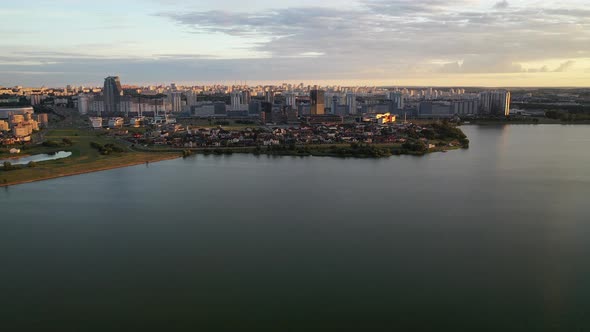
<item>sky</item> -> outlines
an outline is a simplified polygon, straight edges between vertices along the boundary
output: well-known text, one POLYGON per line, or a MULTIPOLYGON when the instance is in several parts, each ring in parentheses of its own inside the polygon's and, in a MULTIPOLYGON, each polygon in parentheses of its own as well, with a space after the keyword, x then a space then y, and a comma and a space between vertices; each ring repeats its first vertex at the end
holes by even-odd
POLYGON ((3 3, 0 9, 0 86, 24 85, 28 86, 101 85, 105 76, 119 75, 123 84, 154 84, 167 83, 188 84, 233 83, 264 84, 287 82, 313 84, 429 86, 484 86, 505 87, 528 86, 590 86, 590 8, 585 0, 541 1, 533 0, 349 0, 255 0, 112 0, 90 1, 68 0, 22 0, 3 3))

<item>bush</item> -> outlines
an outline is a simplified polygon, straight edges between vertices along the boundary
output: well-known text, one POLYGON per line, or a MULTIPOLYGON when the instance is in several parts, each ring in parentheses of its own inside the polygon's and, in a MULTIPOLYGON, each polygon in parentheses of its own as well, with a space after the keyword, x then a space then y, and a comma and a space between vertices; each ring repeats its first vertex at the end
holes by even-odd
POLYGON ((42 145, 46 147, 60 147, 61 145, 60 143, 56 141, 48 140, 43 142, 42 145))
POLYGON ((100 144, 95 142, 90 142, 91 147, 96 149, 103 155, 108 155, 112 152, 120 153, 125 152, 125 149, 111 143, 103 145, 100 144))
POLYGON ((6 171, 13 170, 15 168, 9 161, 5 161, 3 164, 3 170, 6 171))
POLYGON ((35 168, 37 165, 37 163, 33 161, 30 161, 27 166, 30 168, 35 168))
POLYGON ((74 143, 68 138, 63 138, 62 141, 63 144, 69 146, 70 146, 74 143))
POLYGON ((422 153, 427 151, 427 147, 425 143, 421 141, 408 141, 402 144, 403 149, 413 152, 418 152, 422 153))

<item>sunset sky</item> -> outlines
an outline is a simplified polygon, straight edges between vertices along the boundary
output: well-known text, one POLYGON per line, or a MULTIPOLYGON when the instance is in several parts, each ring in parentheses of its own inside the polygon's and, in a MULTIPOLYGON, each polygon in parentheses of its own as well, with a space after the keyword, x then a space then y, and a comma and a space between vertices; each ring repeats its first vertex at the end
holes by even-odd
POLYGON ((0 13, 0 85, 52 86, 70 84, 100 85, 105 76, 119 74, 124 84, 177 83, 230 83, 246 81, 252 83, 300 82, 323 84, 478 86, 590 86, 590 8, 587 0, 544 1, 410 0, 359 0, 355 1, 319 0, 246 1, 230 0, 112 0, 90 1, 64 0, 20 0, 1 3, 0 13))

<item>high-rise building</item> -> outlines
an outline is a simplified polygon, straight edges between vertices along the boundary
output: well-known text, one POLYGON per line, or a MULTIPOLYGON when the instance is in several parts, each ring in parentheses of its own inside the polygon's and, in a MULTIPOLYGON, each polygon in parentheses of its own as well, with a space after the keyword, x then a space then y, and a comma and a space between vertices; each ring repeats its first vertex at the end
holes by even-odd
POLYGON ((480 109, 482 114, 501 115, 508 116, 510 109, 510 101, 511 95, 509 91, 488 91, 479 93, 480 105, 480 109))
POLYGON ((356 94, 352 93, 347 93, 346 98, 346 104, 348 108, 348 114, 352 115, 357 114, 357 107, 356 94))
POLYGON ((171 109, 173 113, 177 113, 182 112, 182 93, 180 92, 171 92, 170 97, 171 109))
POLYGON ((265 122, 271 122, 272 120, 272 112, 273 104, 272 104, 269 102, 263 102, 261 103, 260 104, 260 114, 263 115, 264 113, 264 118, 265 122))
POLYGON ((403 110, 404 108, 404 99, 402 93, 398 91, 389 91, 388 94, 387 98, 392 101, 393 105, 396 110, 403 110))
POLYGON ((240 110, 240 106, 243 104, 242 99, 242 92, 240 91, 234 91, 232 92, 231 93, 231 110, 238 111, 236 110, 240 110))
POLYGON ((251 99, 251 95, 250 90, 246 89, 241 92, 242 96, 242 104, 246 104, 246 105, 250 103, 251 99))
POLYGON ((315 89, 310 91, 311 103, 311 115, 321 115, 325 114, 325 99, 324 94, 325 94, 323 90, 319 90, 315 89))
POLYGON ((106 78, 105 77, 103 93, 104 97, 104 111, 107 113, 111 113, 118 112, 119 108, 120 98, 122 94, 122 90, 120 80, 118 76, 110 76, 106 78))
POLYGON ((43 96, 39 94, 31 94, 30 97, 30 101, 32 106, 39 105, 41 102, 43 98, 43 96))
POLYGON ((458 101, 453 101, 451 104, 451 109, 454 114, 461 115, 470 115, 477 114, 478 110, 478 101, 476 100, 456 100, 458 101))
POLYGON ((340 102, 339 94, 338 96, 337 94, 332 96, 332 100, 330 108, 331 108, 331 113, 334 114, 338 114, 338 110, 340 102))
POLYGON ((269 103, 274 104, 274 91, 270 90, 265 92, 265 101, 269 103))
POLYGON ((186 92, 187 101, 187 105, 189 108, 193 106, 197 105, 198 100, 197 99, 197 94, 195 91, 189 90, 191 91, 186 92))
POLYGON ((249 115, 259 115, 261 111, 261 101, 259 100, 251 100, 248 106, 248 111, 249 115))
POLYGON ((89 95, 84 94, 80 94, 79 96, 78 94, 78 109, 79 113, 83 115, 87 114, 90 108, 90 105, 92 101, 92 97, 89 95))
POLYGON ((286 105, 288 106, 292 106, 290 107, 295 108, 296 104, 296 95, 292 92, 289 92, 285 93, 286 105))

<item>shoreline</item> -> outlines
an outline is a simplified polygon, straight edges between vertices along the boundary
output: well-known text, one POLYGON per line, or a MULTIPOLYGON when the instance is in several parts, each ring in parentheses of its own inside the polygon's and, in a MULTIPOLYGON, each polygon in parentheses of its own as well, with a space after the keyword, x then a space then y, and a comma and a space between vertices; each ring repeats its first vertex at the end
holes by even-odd
MULTIPOLYGON (((57 174, 40 178, 38 178, 7 183, 0 183, 0 187, 6 187, 48 180, 79 175, 110 170, 115 169, 135 166, 147 163, 143 160, 142 162, 131 162, 126 164, 116 165, 106 167, 102 167, 95 169, 91 169, 80 171, 64 173, 65 174, 57 174)), ((162 161, 177 159, 183 157, 178 155, 170 156, 163 156, 157 160, 149 161, 148 163, 154 163, 162 161)))
MULTIPOLYGON (((199 155, 211 156, 218 155, 246 154, 256 156, 266 156, 287 157, 291 156, 296 157, 317 157, 322 158, 327 157, 343 159, 351 158, 358 159, 379 159, 406 155, 419 157, 433 153, 445 152, 460 149, 458 146, 454 148, 426 151, 422 153, 408 153, 394 154, 386 156, 378 157, 366 155, 339 155, 335 153, 327 152, 321 152, 321 150, 312 151, 307 154, 290 153, 286 151, 281 151, 278 153, 267 153, 266 151, 258 153, 254 151, 223 151, 223 153, 216 153, 208 149, 190 149, 194 153, 188 156, 176 155, 165 155, 174 152, 181 152, 176 150, 160 151, 150 151, 144 150, 144 152, 155 154, 162 154, 162 156, 156 160, 148 161, 148 163, 152 163, 199 155)), ((140 162, 131 162, 129 163, 80 171, 61 173, 49 176, 7 183, 0 183, 0 187, 6 187, 60 178, 110 170, 113 169, 123 168, 141 165, 146 163, 146 161, 140 162)))

